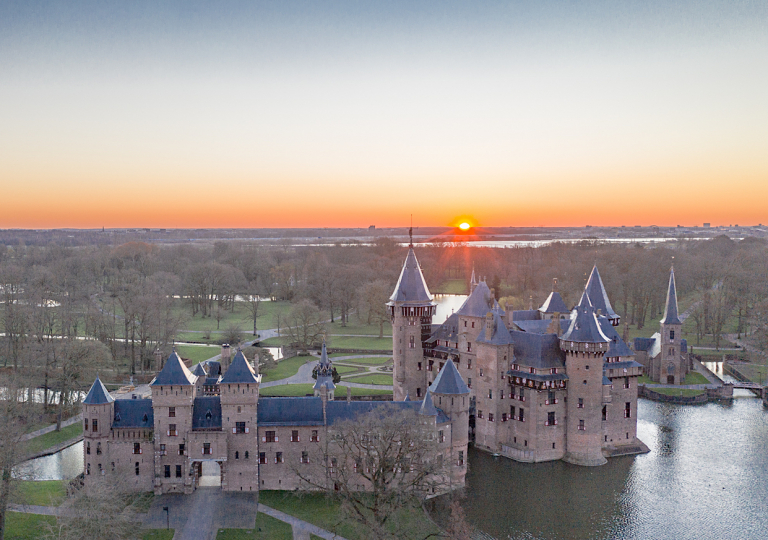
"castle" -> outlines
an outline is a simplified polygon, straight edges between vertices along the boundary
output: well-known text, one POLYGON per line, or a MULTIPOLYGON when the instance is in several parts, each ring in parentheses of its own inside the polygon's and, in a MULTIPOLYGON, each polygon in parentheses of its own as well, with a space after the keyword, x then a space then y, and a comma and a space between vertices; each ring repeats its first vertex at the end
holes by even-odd
MULTIPOLYGON (((151 399, 113 399, 97 376, 83 403, 84 465, 86 483, 99 476, 118 475, 134 489, 164 493, 191 493, 203 484, 204 466, 217 472, 214 484, 226 491, 239 491, 311 489, 324 481, 333 484, 336 465, 317 458, 334 445, 333 424, 385 407, 392 410, 407 409, 415 411, 437 446, 438 457, 446 464, 447 490, 464 486, 469 412, 468 389, 455 369, 447 365, 421 401, 352 401, 348 393, 346 401, 334 400, 335 387, 332 380, 332 363, 323 344, 313 397, 259 397, 260 377, 239 349, 230 365, 227 347, 223 348, 222 362, 207 362, 208 372, 200 363, 191 372, 174 350, 150 385, 151 399)), ((368 480, 361 473, 356 489, 369 489, 368 480)))
POLYGON ((470 294, 460 309, 440 325, 432 325, 436 305, 426 283, 411 245, 395 290, 388 304, 393 325, 394 399, 421 398, 446 365, 457 368, 470 391, 470 436, 477 448, 524 462, 540 462, 561 459, 577 465, 601 465, 610 457, 648 452, 647 446, 637 438, 638 378, 645 372, 658 381, 680 384, 688 370, 687 349, 681 334, 673 269, 660 331, 651 338, 636 338, 634 352, 616 331, 621 318, 613 309, 596 265, 593 269, 578 304, 570 310, 555 287, 540 309, 504 311, 485 282, 476 280, 473 271, 470 294))

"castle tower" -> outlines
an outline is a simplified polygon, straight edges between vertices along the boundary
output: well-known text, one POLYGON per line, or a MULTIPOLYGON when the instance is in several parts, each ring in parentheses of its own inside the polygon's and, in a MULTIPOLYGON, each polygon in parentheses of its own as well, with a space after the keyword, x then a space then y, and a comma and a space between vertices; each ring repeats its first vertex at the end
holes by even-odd
POLYGON ((585 291, 589 296, 592 306, 607 318, 613 326, 618 326, 620 322, 620 316, 614 312, 596 265, 594 265, 586 286, 585 291))
POLYGON ((166 361, 164 367, 150 384, 152 395, 152 405, 154 414, 155 462, 154 467, 155 471, 154 488, 155 494, 192 492, 193 487, 190 480, 188 457, 191 453, 189 437, 193 426, 193 406, 196 395, 196 376, 191 373, 174 349, 166 361), (167 476, 165 470, 170 471, 167 476))
POLYGON ((97 376, 83 403, 85 481, 88 481, 96 476, 106 474, 110 460, 107 443, 109 438, 112 421, 114 414, 114 400, 97 376))
POLYGON ((433 406, 442 411, 450 418, 451 431, 450 438, 445 441, 449 447, 451 470, 451 481, 463 485, 466 469, 467 451, 469 436, 469 423, 470 391, 458 371, 453 361, 449 359, 440 371, 428 391, 422 406, 422 410, 429 408, 428 400, 432 402, 433 406))
POLYGON ((664 315, 660 322, 661 334, 660 382, 668 384, 682 384, 686 375, 687 367, 682 360, 680 342, 682 337, 681 332, 682 322, 679 318, 674 269, 671 267, 664 315))
POLYGON ((227 435, 227 462, 222 464, 222 489, 233 491, 257 491, 259 486, 258 467, 253 466, 258 457, 257 406, 261 376, 256 374, 239 347, 233 361, 219 383, 222 429, 227 435))
POLYGON ((436 305, 429 291, 418 263, 411 242, 399 279, 387 305, 393 326, 393 356, 394 362, 393 371, 394 401, 403 401, 408 394, 411 398, 422 398, 425 394, 427 386, 427 371, 424 363, 424 342, 430 338, 432 319, 436 310, 436 305))
POLYGON ((603 440, 602 415, 604 382, 603 369, 603 358, 609 347, 610 340, 602 331, 593 308, 579 306, 575 308, 576 316, 572 318, 570 326, 560 339, 560 347, 566 354, 566 373, 568 377, 566 444, 566 453, 563 459, 573 464, 590 466, 601 465, 607 462, 601 451, 603 440))
POLYGON ((321 356, 316 367, 316 382, 313 388, 315 397, 321 397, 321 390, 324 386, 327 392, 326 396, 328 400, 334 400, 335 385, 333 381, 333 365, 327 355, 326 343, 324 338, 322 346, 321 356))

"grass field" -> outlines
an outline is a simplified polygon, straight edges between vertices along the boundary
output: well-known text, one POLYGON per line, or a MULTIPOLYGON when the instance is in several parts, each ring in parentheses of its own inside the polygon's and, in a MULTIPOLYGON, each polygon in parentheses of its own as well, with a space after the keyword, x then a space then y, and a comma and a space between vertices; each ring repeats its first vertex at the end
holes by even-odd
POLYGON ((147 530, 142 533, 142 540, 172 540, 174 535, 175 529, 155 529, 153 530, 147 530))
POLYGON ((393 379, 391 374, 369 374, 367 375, 352 377, 344 380, 348 382, 353 382, 363 384, 386 385, 393 385, 393 379))
POLYGON ((194 365, 215 356, 220 353, 221 349, 218 345, 205 346, 183 345, 176 345, 176 350, 181 358, 191 360, 193 366, 194 365))
POLYGON ((12 503, 21 504, 43 506, 57 506, 61 504, 66 497, 65 481, 61 480, 53 480, 49 481, 19 481, 16 485, 16 490, 12 497, 12 503))
POLYGON ((47 530, 46 524, 53 526, 56 522, 55 517, 13 512, 6 513, 6 525, 5 540, 35 540, 43 537, 47 530))
POLYGON ((341 375, 357 372, 362 372, 360 368, 349 366, 335 365, 337 366, 334 366, 338 374, 341 375))
POLYGON ((317 357, 303 356, 298 356, 283 360, 280 360, 274 368, 262 371, 262 382, 270 382, 286 378, 296 374, 301 366, 310 361, 317 361, 317 357))
POLYGON ((219 529, 216 538, 218 540, 248 540, 252 539, 261 540, 292 540, 293 534, 291 525, 278 520, 262 513, 257 513, 254 529, 219 529))
POLYGON ((687 385, 702 384, 710 384, 708 379, 701 374, 697 372, 689 372, 686 376, 683 384, 687 385))
MULTIPOLYGON (((293 384, 289 385, 283 385, 259 389, 260 396, 269 397, 302 397, 306 395, 313 395, 313 384, 293 384)), ((353 396, 364 396, 391 395, 393 391, 384 389, 372 389, 356 388, 351 388, 353 396)), ((346 396, 347 388, 342 382, 336 387, 335 395, 338 399, 342 399, 346 396)))
POLYGON ((374 337, 354 337, 332 336, 329 339, 328 346, 334 348, 352 349, 373 350, 391 350, 392 346, 392 337, 386 337, 382 338, 374 337))
POLYGON ((36 453, 76 437, 82 435, 83 429, 82 423, 79 422, 64 428, 58 432, 54 431, 31 439, 25 443, 25 450, 27 454, 36 453))
MULTIPOLYGON (((346 326, 342 326, 340 322, 326 323, 326 329, 329 335, 337 335, 341 334, 356 335, 368 335, 378 337, 380 329, 378 324, 373 324, 369 325, 362 321, 358 321, 353 316, 346 326)), ((391 340, 392 331, 392 327, 389 322, 385 322, 382 328, 384 336, 389 336, 391 340)))
POLYGON ((657 393, 672 396, 693 397, 707 393, 705 390, 686 389, 666 388, 654 388, 650 389, 657 393))
MULTIPOLYGON (((296 495, 291 492, 281 491, 264 491, 260 492, 260 502, 266 505, 279 510, 342 536, 350 540, 364 540, 369 538, 369 534, 354 523, 341 515, 340 502, 320 493, 296 495)), ((439 531, 434 524, 424 516, 423 511, 419 509, 403 509, 392 517, 392 521, 398 523, 412 532, 414 538, 425 538, 432 534, 437 536, 439 531)))
MULTIPOLYGON (((392 360, 392 356, 377 356, 373 357, 354 358, 350 359, 341 361, 341 362, 346 364, 367 365, 383 365, 392 360)), ((330 359, 348 356, 352 356, 348 353, 336 353, 329 355, 330 359)))

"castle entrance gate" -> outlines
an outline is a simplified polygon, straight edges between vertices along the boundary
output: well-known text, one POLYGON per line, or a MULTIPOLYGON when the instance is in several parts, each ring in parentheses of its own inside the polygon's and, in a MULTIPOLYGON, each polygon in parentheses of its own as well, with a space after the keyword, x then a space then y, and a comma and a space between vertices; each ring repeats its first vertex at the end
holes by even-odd
POLYGON ((196 487, 221 487, 222 483, 222 475, 223 473, 222 462, 215 460, 193 460, 193 466, 196 479, 196 487))

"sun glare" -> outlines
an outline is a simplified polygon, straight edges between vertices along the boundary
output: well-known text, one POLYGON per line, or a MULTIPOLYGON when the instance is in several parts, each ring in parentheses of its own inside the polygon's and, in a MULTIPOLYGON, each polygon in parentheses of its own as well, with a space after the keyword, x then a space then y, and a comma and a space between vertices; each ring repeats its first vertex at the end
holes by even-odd
POLYGON ((466 222, 464 222, 460 224, 459 227, 461 230, 466 231, 470 229, 470 224, 466 222))

